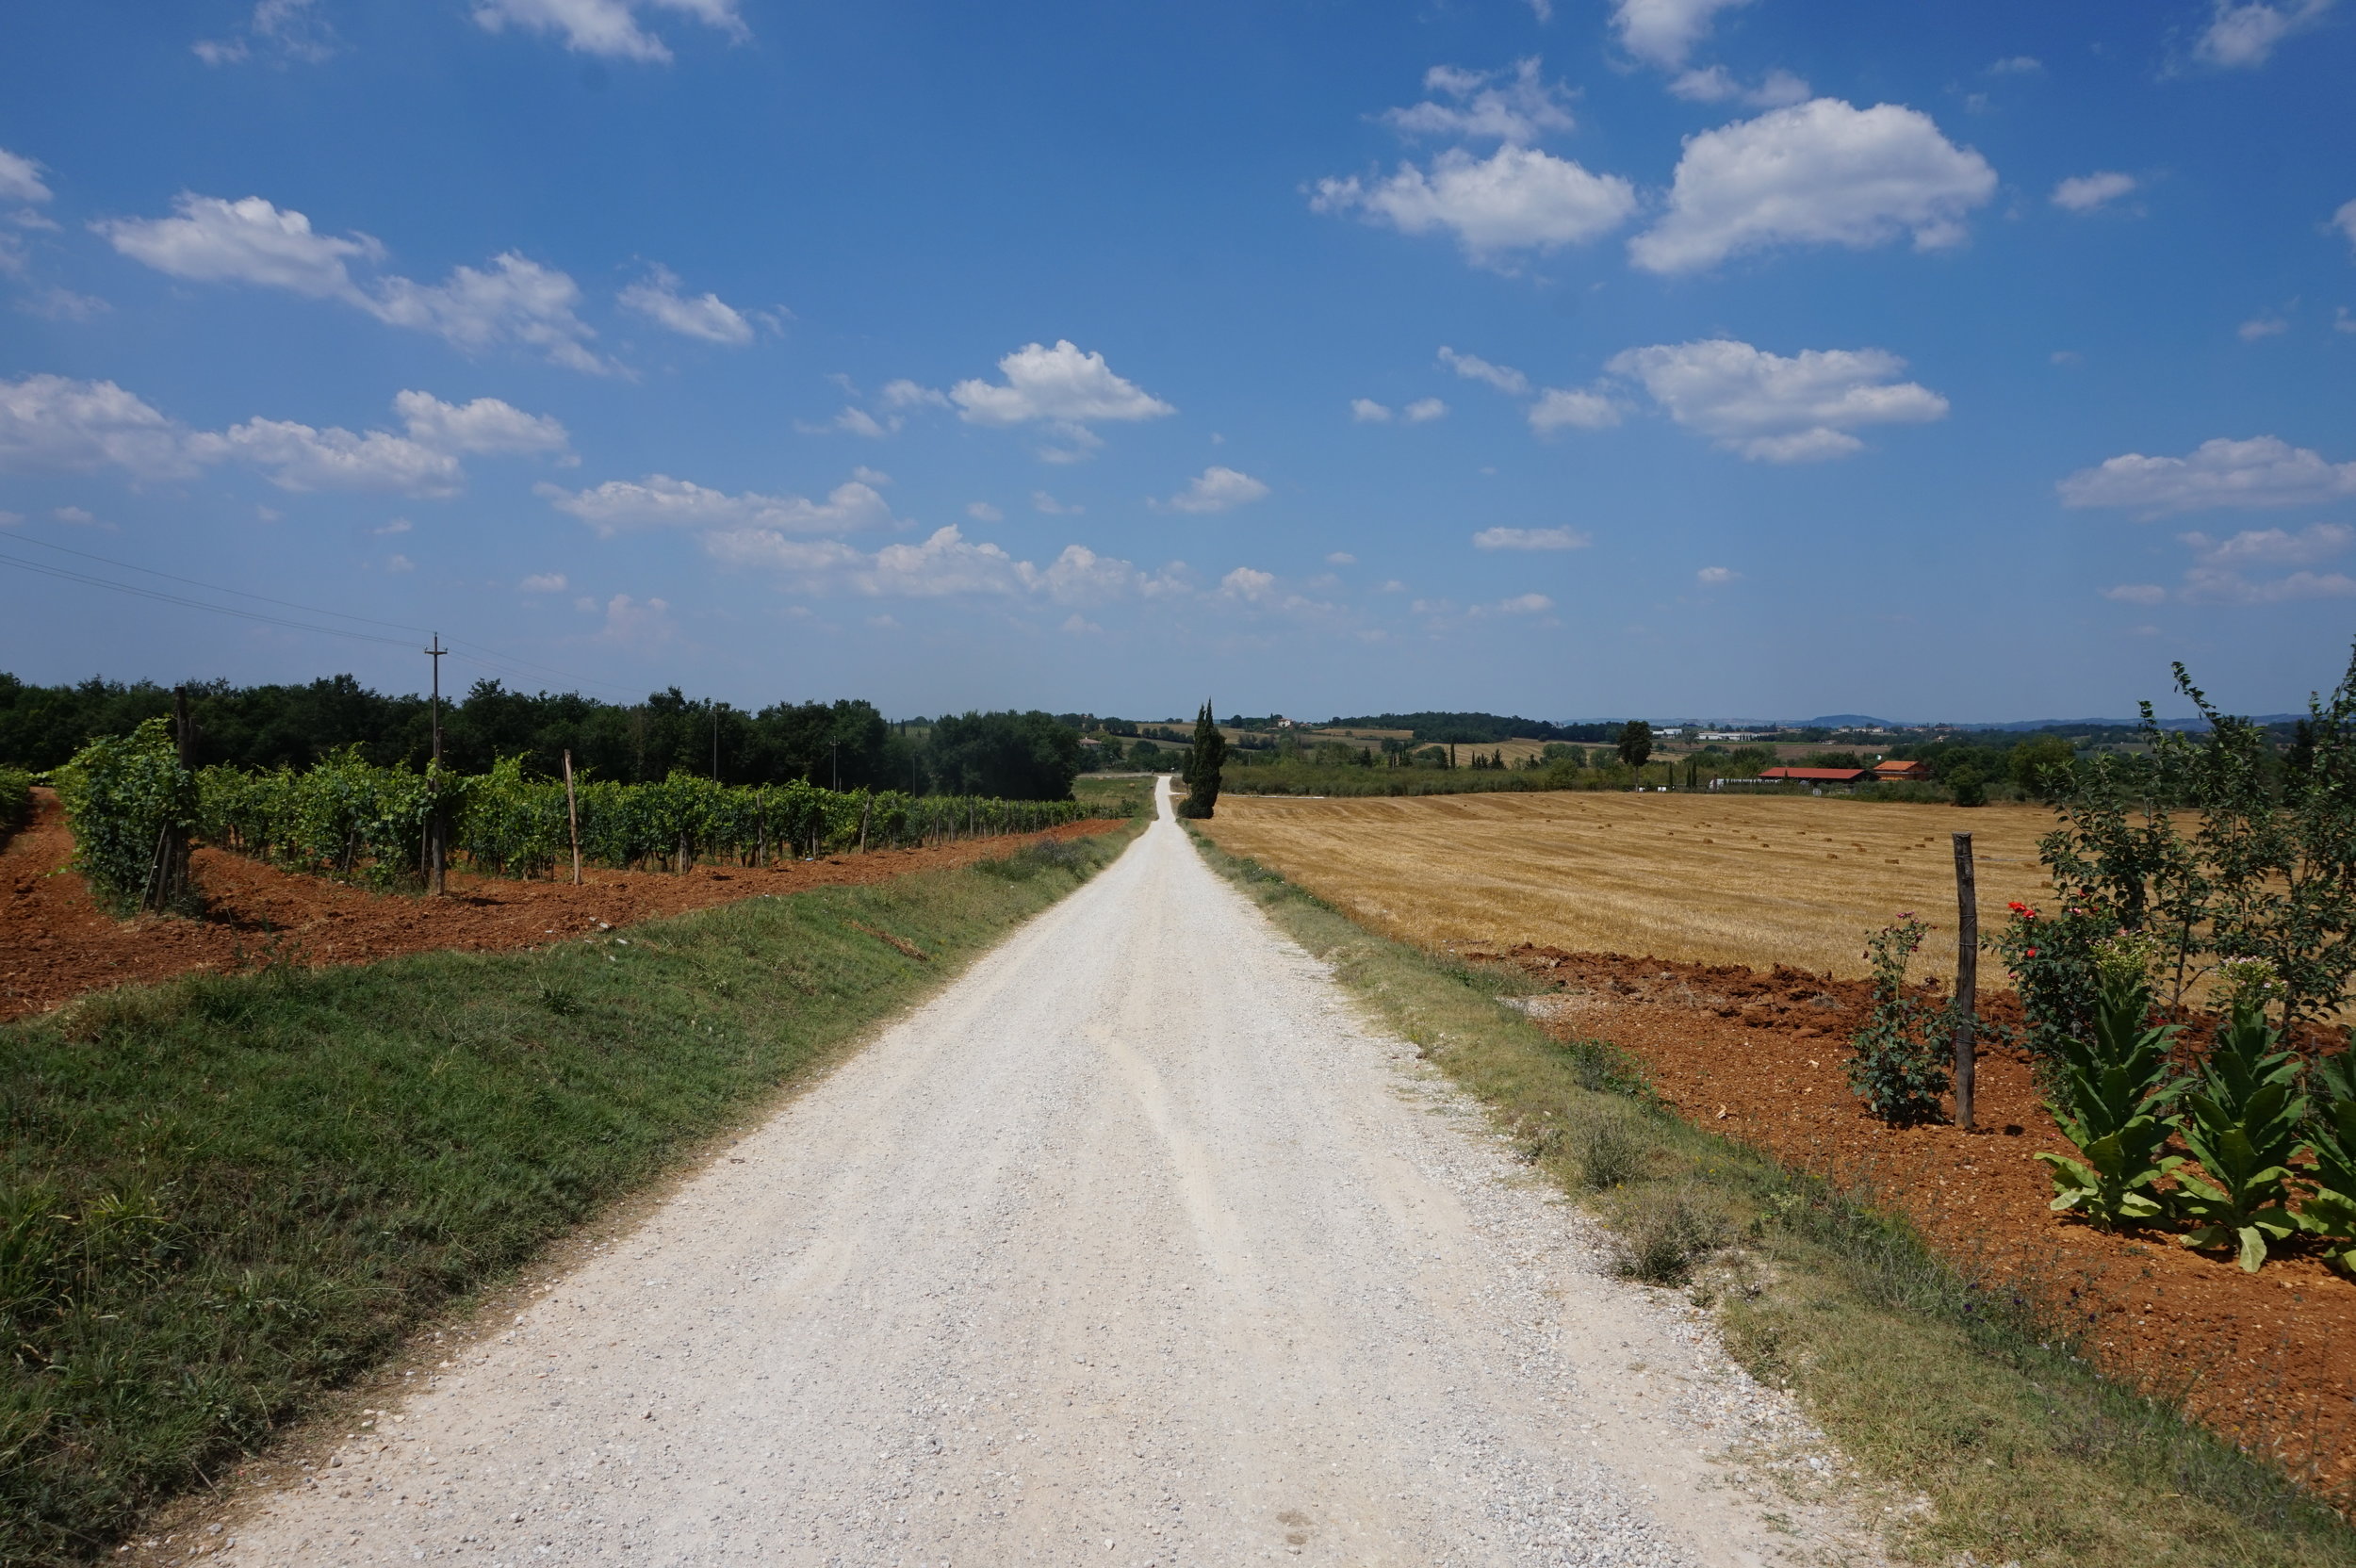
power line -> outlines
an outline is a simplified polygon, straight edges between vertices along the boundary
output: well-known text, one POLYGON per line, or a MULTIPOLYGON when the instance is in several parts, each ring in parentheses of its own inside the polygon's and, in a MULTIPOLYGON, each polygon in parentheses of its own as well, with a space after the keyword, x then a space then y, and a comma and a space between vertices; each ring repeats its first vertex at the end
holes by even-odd
POLYGON ((284 617, 207 603, 176 595, 112 581, 58 566, 24 560, 0 553, 0 563, 45 576, 111 590, 159 602, 205 611, 294 629, 404 648, 409 647, 409 640, 386 637, 337 628, 314 626, 284 617))
MULTIPOLYGON (((408 640, 380 637, 337 628, 315 626, 227 606, 213 604, 72 571, 68 568, 0 555, 0 562, 41 574, 169 603, 310 632, 406 647, 408 640)), ((426 629, 279 599, 126 563, 24 535, 11 535, 7 544, 28 544, 121 569, 311 614, 411 632, 426 629)), ((475 649, 473 656, 453 651, 452 656, 494 672, 513 676, 525 671, 618 693, 628 689, 455 639, 455 646, 475 649)))

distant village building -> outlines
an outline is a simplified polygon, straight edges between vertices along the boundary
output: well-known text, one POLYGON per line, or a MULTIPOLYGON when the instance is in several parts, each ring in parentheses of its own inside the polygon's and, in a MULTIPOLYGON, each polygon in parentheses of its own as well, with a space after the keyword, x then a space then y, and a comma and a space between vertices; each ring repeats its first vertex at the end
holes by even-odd
POLYGON ((1764 738, 1761 732, 1718 731, 1697 731, 1696 739, 1706 742, 1726 742, 1741 743, 1756 741, 1764 738))

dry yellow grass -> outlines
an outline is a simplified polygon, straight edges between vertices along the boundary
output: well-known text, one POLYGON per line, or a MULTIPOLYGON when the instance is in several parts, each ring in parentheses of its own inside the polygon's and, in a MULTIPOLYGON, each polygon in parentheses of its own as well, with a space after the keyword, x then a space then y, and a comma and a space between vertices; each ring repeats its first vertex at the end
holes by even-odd
POLYGON ((1763 968, 1777 962, 1859 978, 1863 937, 1903 911, 1915 910, 1938 928, 1914 972, 1952 975, 1955 919, 1952 832, 1972 831, 1983 927, 2000 923, 2008 899, 2037 903, 2048 895, 2035 841, 2053 824, 2051 811, 2029 806, 1955 807, 1857 802, 1844 798, 1549 792, 1366 799, 1223 798, 1206 830, 1229 853, 1252 857, 1392 936, 1430 948, 1520 942, 1763 968))

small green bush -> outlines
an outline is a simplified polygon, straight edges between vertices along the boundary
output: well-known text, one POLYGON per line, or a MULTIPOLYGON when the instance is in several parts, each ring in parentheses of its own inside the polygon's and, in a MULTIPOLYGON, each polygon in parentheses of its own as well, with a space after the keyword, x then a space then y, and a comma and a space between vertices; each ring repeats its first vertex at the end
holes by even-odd
POLYGON ((1848 1076, 1854 1089, 1876 1118, 1898 1127, 1938 1120, 1950 1080, 1942 1024, 1949 1015, 1946 1008, 1936 1006, 1906 988, 1906 966, 1929 931, 1927 923, 1909 914, 1870 937, 1865 956, 1872 969, 1873 1008, 1866 1024, 1853 1038, 1848 1076))

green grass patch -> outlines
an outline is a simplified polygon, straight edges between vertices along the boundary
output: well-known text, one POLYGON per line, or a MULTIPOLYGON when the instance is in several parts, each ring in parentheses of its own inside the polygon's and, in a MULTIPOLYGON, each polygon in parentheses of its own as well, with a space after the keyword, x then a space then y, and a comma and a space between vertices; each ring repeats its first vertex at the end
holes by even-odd
POLYGON ((1153 783, 1152 776, 1084 776, 1074 778, 1073 798, 1095 814, 1112 817, 1151 817, 1153 783))
POLYGON ((1228 856, 1197 834, 1204 855, 1456 1083, 1485 1103, 1531 1161, 1593 1207, 1614 1231, 1620 1271, 1647 1282, 1683 1286, 1717 1312, 1730 1350, 1761 1380, 1792 1388, 1811 1415, 1871 1479, 1895 1551, 1918 1561, 2020 1562, 2025 1568, 2291 1568, 2356 1563, 2356 1530, 2274 1466, 2233 1448, 2171 1407, 2104 1378, 2074 1352, 2065 1281, 2050 1288, 1980 1278, 1937 1256, 1903 1219, 1678 1119, 1646 1092, 1640 1069, 1605 1041, 1558 1042, 1506 1003, 1525 987, 1512 975, 1426 954, 1372 933, 1259 864, 1228 856))
POLYGON ((600 1207, 671 1169, 712 1135, 758 1116, 793 1079, 956 973, 963 963, 1077 886, 1131 841, 1134 828, 876 885, 763 897, 524 954, 433 954, 362 967, 206 976, 106 993, 46 1018, 0 1027, 0 1564, 67 1564, 101 1553, 159 1502, 217 1472, 385 1358, 417 1327, 505 1278, 600 1207))

